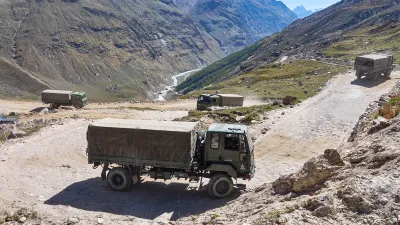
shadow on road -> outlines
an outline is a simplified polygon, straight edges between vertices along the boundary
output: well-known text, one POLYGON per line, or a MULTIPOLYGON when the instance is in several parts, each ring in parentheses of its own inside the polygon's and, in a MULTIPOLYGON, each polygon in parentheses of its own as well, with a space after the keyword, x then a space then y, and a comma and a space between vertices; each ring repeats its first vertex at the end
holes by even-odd
POLYGON ((117 192, 113 191, 99 178, 93 178, 83 181, 74 183, 46 201, 45 204, 52 205, 65 205, 84 210, 134 216, 140 218, 152 220, 165 213, 172 213, 172 220, 176 220, 182 217, 203 213, 205 211, 220 207, 227 202, 236 198, 240 195, 238 191, 234 192, 232 197, 224 199, 212 199, 206 190, 197 191, 195 190, 187 190, 189 183, 174 183, 166 184, 162 182, 146 182, 138 184, 129 191, 125 192, 117 192))
POLYGON ((33 109, 30 111, 28 112, 34 113, 38 113, 45 109, 46 108, 48 107, 39 107, 34 109, 33 109))
POLYGON ((389 78, 380 76, 378 80, 374 81, 375 80, 370 80, 365 77, 361 79, 357 79, 351 82, 352 85, 356 85, 366 87, 368 88, 372 88, 381 84, 391 79, 389 76, 389 78))

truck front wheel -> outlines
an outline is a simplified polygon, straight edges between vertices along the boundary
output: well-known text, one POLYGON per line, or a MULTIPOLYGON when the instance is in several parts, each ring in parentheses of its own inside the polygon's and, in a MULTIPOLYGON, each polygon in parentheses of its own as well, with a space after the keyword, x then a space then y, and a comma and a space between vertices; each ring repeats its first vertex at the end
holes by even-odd
POLYGON ((388 70, 384 72, 384 76, 388 78, 388 76, 389 78, 391 74, 391 70, 388 70))
POLYGON ((232 180, 228 175, 222 174, 217 174, 211 177, 209 184, 208 189, 209 194, 214 198, 223 198, 229 196, 233 191, 233 184, 232 180))
POLYGON ((108 172, 107 180, 109 187, 116 191, 125 191, 132 183, 132 177, 127 169, 126 169, 122 167, 118 167, 110 170, 109 174, 108 172))

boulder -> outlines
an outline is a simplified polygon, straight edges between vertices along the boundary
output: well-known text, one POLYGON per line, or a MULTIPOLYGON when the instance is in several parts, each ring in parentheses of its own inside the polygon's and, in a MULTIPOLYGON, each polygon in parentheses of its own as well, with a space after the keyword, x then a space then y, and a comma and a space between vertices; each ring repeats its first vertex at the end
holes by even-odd
POLYGON ((21 130, 16 130, 18 131, 13 131, 8 137, 8 139, 13 139, 22 138, 26 136, 26 132, 21 130))
POLYGON ((285 105, 291 105, 296 99, 297 101, 297 98, 292 96, 287 96, 283 99, 282 103, 285 105))
POLYGON ((316 157, 318 158, 313 158, 306 162, 303 167, 299 172, 281 177, 273 183, 273 188, 276 194, 280 194, 284 195, 293 192, 298 193, 302 193, 314 190, 317 185, 325 182, 329 178, 335 175, 337 170, 345 165, 339 154, 336 150, 331 149, 327 149, 322 156, 316 157))
POLYGON ((266 134, 269 130, 268 128, 263 128, 261 131, 262 134, 266 134))

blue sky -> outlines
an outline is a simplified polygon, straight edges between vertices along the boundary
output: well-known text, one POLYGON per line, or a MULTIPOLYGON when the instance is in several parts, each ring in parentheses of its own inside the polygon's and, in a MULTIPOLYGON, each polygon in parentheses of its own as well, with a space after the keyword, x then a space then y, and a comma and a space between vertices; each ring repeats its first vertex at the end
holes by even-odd
POLYGON ((287 5, 290 9, 293 9, 297 6, 302 5, 307 9, 311 9, 312 10, 321 8, 325 8, 335 3, 341 1, 339 0, 279 0, 281 1, 287 5))

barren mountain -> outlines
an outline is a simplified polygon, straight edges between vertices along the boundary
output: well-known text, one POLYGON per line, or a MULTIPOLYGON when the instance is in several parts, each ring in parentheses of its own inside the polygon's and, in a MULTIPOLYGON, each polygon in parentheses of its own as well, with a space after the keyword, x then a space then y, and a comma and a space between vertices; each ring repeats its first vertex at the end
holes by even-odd
POLYGON ((46 87, 85 90, 100 100, 109 96, 123 98, 130 95, 145 99, 159 85, 166 82, 165 76, 195 68, 204 66, 223 56, 217 42, 198 24, 173 4, 171 0, 155 1, 117 0, 42 0, 38 1, 22 0, 2 0, 0 4, 0 76, 1 82, 0 91, 3 96, 27 96, 38 93, 46 87))
POLYGON ((267 65, 287 56, 294 58, 318 58, 322 59, 334 57, 348 61, 356 55, 374 52, 388 52, 394 54, 396 59, 399 54, 399 40, 400 0, 343 0, 334 5, 303 19, 296 20, 283 31, 262 40, 209 66, 193 75, 183 83, 176 88, 187 92, 220 82, 234 76, 252 71, 263 65, 267 65))
POLYGON ((280 1, 272 0, 237 0, 233 1, 221 0, 198 0, 189 12, 192 17, 198 21, 205 29, 209 33, 217 40, 224 51, 228 54, 236 52, 268 35, 278 32, 297 19, 296 15, 280 1))

